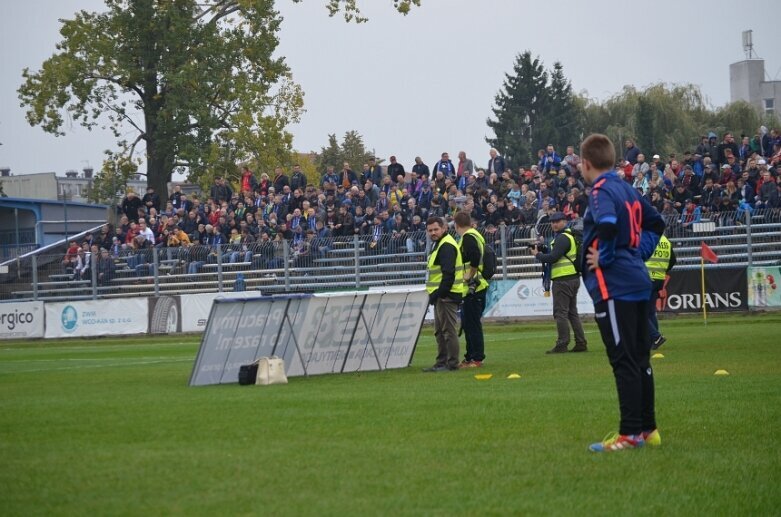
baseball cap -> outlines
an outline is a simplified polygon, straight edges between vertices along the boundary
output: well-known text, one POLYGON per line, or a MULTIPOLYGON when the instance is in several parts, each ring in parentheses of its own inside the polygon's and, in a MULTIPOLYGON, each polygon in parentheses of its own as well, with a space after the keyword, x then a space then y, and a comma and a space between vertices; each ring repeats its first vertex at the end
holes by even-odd
POLYGON ((561 212, 556 212, 552 214, 551 214, 549 218, 549 222, 554 222, 559 221, 566 220, 566 216, 561 212))
POLYGON ((765 161, 767 160, 761 159, 757 161, 758 165, 764 165, 768 162, 765 161))
POLYGON ((723 164, 721 168, 724 169, 731 169, 731 166, 728 164, 723 164))
POLYGON ((660 159, 660 155, 656 154, 654 155, 653 155, 652 159, 660 159))

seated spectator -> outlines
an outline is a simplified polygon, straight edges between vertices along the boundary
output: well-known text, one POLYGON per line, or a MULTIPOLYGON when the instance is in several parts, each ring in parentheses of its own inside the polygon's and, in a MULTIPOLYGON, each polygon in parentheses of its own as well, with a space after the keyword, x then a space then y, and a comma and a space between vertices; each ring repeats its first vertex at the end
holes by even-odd
POLYGON ((80 248, 75 240, 69 241, 69 246, 62 261, 62 265, 64 273, 70 274, 74 274, 74 269, 77 264, 77 260, 80 248))
POLYGON ((105 286, 109 284, 115 275, 116 266, 110 254, 108 249, 102 248, 100 251, 100 258, 97 265, 97 283, 101 286, 105 286))

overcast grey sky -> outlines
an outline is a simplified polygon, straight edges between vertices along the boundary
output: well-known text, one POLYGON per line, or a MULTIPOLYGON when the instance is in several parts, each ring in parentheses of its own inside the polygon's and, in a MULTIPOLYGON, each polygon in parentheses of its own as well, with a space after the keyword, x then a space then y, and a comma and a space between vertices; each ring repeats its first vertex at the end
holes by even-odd
MULTIPOLYGON (((431 166, 444 150, 454 154, 463 149, 480 163, 487 160, 486 123, 493 100, 517 53, 528 49, 548 66, 559 60, 575 90, 601 100, 618 92, 627 84, 643 87, 659 81, 697 84, 714 107, 729 102, 729 63, 744 59, 740 32, 752 28, 756 53, 764 59, 769 78, 781 78, 781 57, 778 50, 777 0, 759 0, 749 3, 719 0, 633 2, 601 0, 561 0, 554 2, 527 2, 519 0, 426 0, 406 18, 394 12, 391 0, 358 0, 370 21, 363 25, 345 24, 341 18, 327 18, 323 0, 305 0, 300 4, 279 0, 277 4, 285 19, 278 54, 286 56, 296 81, 303 86, 307 111, 300 124, 290 127, 298 151, 318 150, 327 143, 327 133, 342 135, 353 128, 363 135, 366 144, 384 158, 394 153, 407 168, 418 154, 431 166)), ((71 17, 77 9, 102 10, 102 0, 0 0, 0 143, 0 166, 10 166, 14 174, 81 169, 88 163, 98 170, 105 150, 115 142, 109 131, 87 131, 75 124, 66 128, 68 136, 56 138, 28 125, 16 94, 23 67, 38 69, 60 40, 58 19, 71 17)))

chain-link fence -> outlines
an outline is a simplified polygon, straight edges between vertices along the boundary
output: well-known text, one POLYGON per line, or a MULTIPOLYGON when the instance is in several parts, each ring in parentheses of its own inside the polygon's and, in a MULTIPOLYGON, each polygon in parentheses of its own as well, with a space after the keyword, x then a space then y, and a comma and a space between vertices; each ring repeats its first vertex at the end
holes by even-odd
MULTIPOLYGON (((396 232, 377 227, 367 234, 348 237, 320 237, 314 233, 301 234, 290 240, 264 236, 257 242, 212 246, 197 244, 185 247, 121 248, 104 251, 88 247, 57 254, 49 252, 18 259, 9 272, 1 274, 0 299, 28 300, 33 299, 62 300, 209 292, 258 291, 264 294, 359 289, 383 286, 421 284, 425 282, 426 264, 430 243, 425 232, 396 232)), ((701 242, 707 243, 719 256, 719 263, 713 267, 772 264, 781 261, 781 211, 758 211, 750 212, 726 212, 704 216, 690 222, 680 216, 666 218, 667 233, 674 245, 680 269, 699 267, 701 242)), ((479 230, 495 251, 499 262, 495 279, 541 278, 542 266, 530 255, 531 244, 549 246, 553 236, 549 223, 523 226, 488 226, 479 230)))

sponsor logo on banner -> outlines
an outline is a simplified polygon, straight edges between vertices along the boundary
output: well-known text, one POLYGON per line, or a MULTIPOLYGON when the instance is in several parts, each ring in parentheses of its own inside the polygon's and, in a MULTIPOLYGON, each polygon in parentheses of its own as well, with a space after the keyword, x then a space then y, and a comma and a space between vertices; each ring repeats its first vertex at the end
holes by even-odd
MULTIPOLYGON (((704 303, 709 311, 727 311, 746 310, 748 306, 747 279, 746 268, 721 268, 717 269, 705 269, 705 290, 704 303)), ((673 268, 670 280, 667 286, 667 298, 660 298, 657 303, 657 310, 672 312, 698 312, 703 310, 703 300, 701 280, 701 272, 697 270, 687 270, 677 271, 673 268)))
MULTIPOLYGON (((551 317, 553 312, 553 296, 545 296, 545 290, 539 280, 500 280, 491 283, 486 299, 486 309, 484 313, 484 317, 551 317)), ((577 305, 579 314, 594 314, 593 303, 585 288, 581 285, 577 297, 577 305)))
POLYGON ((63 308, 60 320, 61 322, 63 331, 70 333, 74 332, 78 324, 78 313, 74 307, 70 305, 63 308))
POLYGON ((144 298, 130 298, 118 300, 95 300, 45 303, 46 322, 45 337, 72 337, 132 334, 144 333, 148 332, 148 301, 144 298))
POLYGON ((765 266, 763 267, 753 267, 748 269, 748 285, 749 307, 758 308, 781 307, 781 267, 777 266, 765 266))
POLYGON ((44 317, 43 302, 21 302, 19 303, 6 303, 0 304, 0 339, 29 338, 43 337, 44 325, 44 317))

